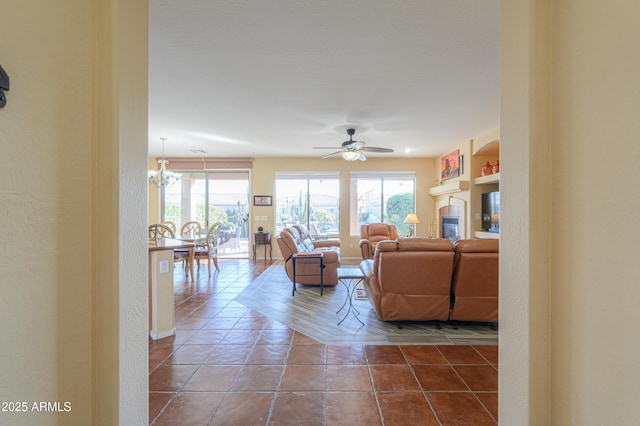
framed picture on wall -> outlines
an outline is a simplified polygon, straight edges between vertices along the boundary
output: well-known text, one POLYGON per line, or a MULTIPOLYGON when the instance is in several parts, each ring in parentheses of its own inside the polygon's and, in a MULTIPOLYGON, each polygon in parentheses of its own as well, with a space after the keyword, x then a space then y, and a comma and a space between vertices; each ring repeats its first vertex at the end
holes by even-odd
POLYGON ((443 182, 449 179, 459 177, 462 173, 462 157, 459 150, 456 150, 442 157, 441 162, 441 181, 443 182))
POLYGON ((262 195, 255 195, 254 198, 253 205, 256 206, 272 206, 272 196, 262 195))

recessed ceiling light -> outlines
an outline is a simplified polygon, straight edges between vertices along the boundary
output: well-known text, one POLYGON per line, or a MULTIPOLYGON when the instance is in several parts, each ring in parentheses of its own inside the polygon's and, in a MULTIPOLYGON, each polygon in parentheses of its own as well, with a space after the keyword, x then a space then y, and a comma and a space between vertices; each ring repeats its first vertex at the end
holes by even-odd
POLYGON ((201 149, 191 149, 190 151, 195 154, 204 154, 207 152, 201 149))
POLYGON ((405 148, 404 151, 404 153, 409 153, 415 151, 411 148, 405 148))

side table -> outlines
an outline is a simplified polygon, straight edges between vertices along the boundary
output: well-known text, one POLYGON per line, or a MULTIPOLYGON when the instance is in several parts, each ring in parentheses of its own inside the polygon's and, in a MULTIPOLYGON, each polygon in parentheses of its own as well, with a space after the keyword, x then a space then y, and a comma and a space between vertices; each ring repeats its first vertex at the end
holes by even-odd
POLYGON ((264 259, 266 262, 267 245, 269 248, 269 259, 272 260, 272 252, 271 235, 269 231, 265 232, 267 233, 259 232, 253 234, 253 260, 256 260, 257 250, 258 246, 264 246, 264 259))
POLYGON ((363 280, 363 273, 359 268, 339 267, 337 271, 339 282, 343 284, 347 291, 347 295, 345 301, 340 309, 335 313, 338 314, 347 306, 347 310, 344 316, 336 325, 340 325, 348 316, 351 312, 357 320, 364 326, 364 324, 359 317, 359 312, 353 305, 353 295, 355 291, 355 287, 363 280))

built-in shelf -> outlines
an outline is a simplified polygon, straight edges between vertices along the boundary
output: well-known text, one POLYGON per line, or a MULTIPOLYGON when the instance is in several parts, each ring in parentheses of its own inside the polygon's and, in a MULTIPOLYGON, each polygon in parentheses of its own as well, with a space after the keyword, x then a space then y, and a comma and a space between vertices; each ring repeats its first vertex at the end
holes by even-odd
POLYGON ((474 182, 476 185, 487 184, 499 183, 500 179, 500 173, 494 173, 494 174, 483 176, 476 178, 475 178, 474 182))
POLYGON ((458 180, 453 182, 447 183, 437 186, 430 188, 428 192, 430 196, 438 196, 463 191, 469 189, 469 181, 462 180, 458 180))
POLYGON ((475 233, 474 232, 475 238, 484 239, 499 239, 499 233, 488 232, 484 231, 477 231, 475 233))

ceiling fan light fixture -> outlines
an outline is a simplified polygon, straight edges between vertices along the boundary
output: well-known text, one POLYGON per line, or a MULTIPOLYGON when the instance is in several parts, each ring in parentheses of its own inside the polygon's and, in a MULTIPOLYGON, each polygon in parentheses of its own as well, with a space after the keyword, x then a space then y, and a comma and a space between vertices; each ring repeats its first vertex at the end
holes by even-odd
POLYGON ((341 154, 343 158, 344 159, 348 161, 355 161, 359 159, 360 157, 360 153, 355 151, 345 151, 341 153, 341 154))

